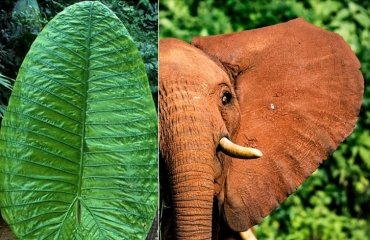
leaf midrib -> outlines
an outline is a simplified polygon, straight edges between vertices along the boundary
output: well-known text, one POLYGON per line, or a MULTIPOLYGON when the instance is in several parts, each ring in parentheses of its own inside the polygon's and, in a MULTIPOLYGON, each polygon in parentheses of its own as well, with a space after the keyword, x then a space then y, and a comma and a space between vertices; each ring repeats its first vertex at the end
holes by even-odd
MULTIPOLYGON (((91 53, 90 48, 91 40, 91 36, 92 14, 93 4, 91 1, 89 11, 89 18, 87 22, 88 26, 88 32, 86 40, 86 54, 85 59, 86 59, 83 72, 82 81, 87 84, 82 84, 83 88, 83 93, 81 96, 83 100, 81 111, 81 132, 80 155, 78 179, 77 190, 75 197, 70 204, 61 222, 61 225, 56 235, 58 238, 65 222, 73 208, 75 206, 76 215, 75 213, 76 219, 76 224, 78 227, 81 223, 81 213, 80 213, 82 205, 84 205, 81 198, 82 180, 84 164, 85 156, 85 127, 87 108, 87 97, 88 83, 89 75, 90 57, 91 53)), ((99 230, 101 231, 100 227, 98 226, 99 230)))
POLYGON ((90 47, 91 43, 91 36, 92 16, 92 12, 93 4, 94 3, 90 2, 89 16, 88 25, 88 30, 86 42, 86 54, 85 58, 87 59, 85 63, 82 80, 83 84, 82 84, 85 97, 83 102, 81 128, 80 161, 79 176, 77 188, 77 192, 76 199, 77 199, 76 206, 76 221, 79 226, 81 219, 81 194, 83 174, 85 156, 84 151, 85 153, 85 137, 86 133, 85 126, 87 110, 87 101, 88 81, 90 74, 89 68, 90 66, 90 59, 91 51, 90 47))

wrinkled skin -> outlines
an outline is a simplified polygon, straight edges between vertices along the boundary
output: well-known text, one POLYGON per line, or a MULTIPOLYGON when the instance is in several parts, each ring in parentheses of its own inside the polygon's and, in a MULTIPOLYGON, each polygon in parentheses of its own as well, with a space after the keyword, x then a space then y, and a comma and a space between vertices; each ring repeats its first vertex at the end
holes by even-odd
POLYGON ((160 42, 160 80, 159 99, 161 172, 161 186, 167 207, 162 217, 162 233, 164 239, 226 239, 250 228, 268 214, 303 182, 352 130, 356 121, 363 94, 363 81, 358 60, 344 41, 338 35, 319 29, 299 19, 270 27, 233 34, 195 38, 191 44, 174 39, 165 39, 160 42), (242 160, 222 153, 219 143, 222 137, 226 137, 240 145, 259 148, 264 154, 260 159, 242 160))
POLYGON ((167 124, 161 124, 161 139, 169 139, 172 144, 159 143, 163 148, 162 152, 171 178, 171 182, 179 182, 172 186, 173 199, 180 199, 173 203, 177 216, 185 216, 181 218, 176 218, 177 222, 191 222, 195 215, 203 218, 207 216, 203 224, 199 221, 195 221, 193 226, 188 233, 184 233, 183 238, 190 238, 195 231, 200 235, 204 234, 204 239, 210 239, 211 226, 205 223, 211 221, 212 211, 212 203, 214 196, 222 196, 221 190, 225 183, 225 171, 229 168, 225 164, 223 157, 217 150, 218 142, 222 136, 227 136, 237 130, 240 119, 238 101, 232 100, 228 105, 223 105, 220 99, 226 91, 236 96, 230 80, 225 72, 205 55, 202 51, 177 40, 168 40, 161 47, 161 63, 165 63, 163 67, 161 77, 172 80, 160 86, 160 122, 167 124), (179 57, 184 61, 180 64, 166 63, 166 59, 174 59, 179 57), (218 113, 214 119, 209 119, 208 109, 216 109, 218 113), (187 200, 193 197, 196 192, 197 204, 187 200), (187 206, 185 213, 181 212, 183 205, 187 206), (174 99, 170 103, 163 99, 174 99), (169 72, 173 77, 163 75, 169 72), (176 76, 177 72, 185 74, 176 76), (185 158, 178 162, 177 158, 185 158), (194 60, 194 54, 199 58, 194 60), (210 69, 206 73, 204 69, 210 69), (173 119, 168 118, 170 114, 173 119), (165 51, 170 48, 170 52, 165 51), (169 114, 164 114, 165 110, 169 114))

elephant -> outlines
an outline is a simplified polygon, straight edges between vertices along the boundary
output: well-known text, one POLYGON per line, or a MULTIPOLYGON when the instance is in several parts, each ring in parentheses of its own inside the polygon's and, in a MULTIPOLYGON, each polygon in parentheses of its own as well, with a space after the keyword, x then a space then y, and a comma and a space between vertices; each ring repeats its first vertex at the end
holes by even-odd
POLYGON ((346 42, 337 34, 324 30, 298 18, 284 23, 235 33, 193 38, 190 44, 174 38, 162 39, 159 45, 159 118, 160 178, 163 203, 161 230, 163 239, 226 239, 246 230, 258 223, 290 195, 338 146, 354 129, 361 106, 364 84, 359 61, 346 42))

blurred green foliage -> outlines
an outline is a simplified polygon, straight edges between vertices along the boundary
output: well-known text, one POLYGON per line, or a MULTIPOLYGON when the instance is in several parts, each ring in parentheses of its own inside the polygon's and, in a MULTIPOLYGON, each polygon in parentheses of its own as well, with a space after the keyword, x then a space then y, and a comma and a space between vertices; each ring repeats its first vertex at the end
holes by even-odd
POLYGON ((274 24, 300 17, 322 28, 339 33, 351 46, 360 60, 365 81, 365 91, 363 103, 358 123, 354 131, 329 159, 292 195, 275 211, 256 227, 256 236, 260 239, 370 239, 370 71, 370 2, 358 0, 352 1, 345 0, 335 1, 303 0, 275 1, 209 0, 200 1, 196 0, 180 1, 162 0, 160 4, 160 37, 176 37, 189 42, 193 36, 202 36, 240 31, 274 24))
POLYGON ((102 0, 120 19, 124 24, 137 45, 143 59, 149 80, 152 92, 156 97, 158 89, 158 57, 158 6, 157 1, 153 0, 128 1, 116 0, 102 0))
MULTIPOLYGON (((80 1, 72 0, 20 0, 16 1, 10 0, 2 0, 0 6, 0 74, 8 77, 12 79, 16 79, 18 69, 36 36, 47 22, 66 7, 80 1)), ((128 0, 124 1, 114 0, 100 0, 113 11, 124 24, 137 45, 144 62, 154 99, 157 95, 157 87, 158 63, 157 59, 158 13, 158 5, 156 0, 128 0)), ((1 120, 1 114, 7 104, 11 90, 0 84, 0 122, 1 120)))
POLYGON ((12 90, 12 82, 13 80, 5 76, 0 73, 0 94, 1 98, 3 96, 5 97, 2 99, 0 99, 0 117, 3 117, 3 115, 5 111, 6 107, 4 103, 2 102, 9 98, 10 91, 12 90))

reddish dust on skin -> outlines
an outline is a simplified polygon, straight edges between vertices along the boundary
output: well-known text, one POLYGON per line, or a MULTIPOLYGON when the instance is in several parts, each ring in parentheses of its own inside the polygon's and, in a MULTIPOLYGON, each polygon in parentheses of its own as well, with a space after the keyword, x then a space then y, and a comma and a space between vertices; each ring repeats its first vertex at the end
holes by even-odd
POLYGON ((360 64, 348 45, 337 34, 326 31, 312 25, 300 19, 268 27, 230 34, 194 38, 192 44, 221 62, 225 66, 237 66, 239 74, 235 80, 241 115, 240 127, 234 140, 238 144, 248 147, 249 139, 255 139, 256 147, 264 153, 263 157, 253 161, 242 161, 238 159, 230 159, 231 163, 227 183, 226 195, 224 209, 228 224, 236 231, 243 231, 257 223, 268 214, 303 182, 318 166, 351 132, 355 124, 361 104, 363 89, 363 77, 359 70, 360 64))
POLYGON ((363 89, 363 80, 359 67, 359 63, 347 44, 337 35, 318 28, 299 19, 273 26, 231 34, 194 38, 192 46, 178 40, 162 40, 160 46, 160 111, 160 149, 173 179, 182 180, 172 186, 173 193, 177 191, 178 205, 174 204, 174 210, 177 214, 177 226, 178 238, 189 239, 193 236, 203 239, 210 239, 210 229, 219 223, 212 220, 211 211, 202 214, 196 209, 191 213, 179 203, 190 206, 212 207, 212 198, 215 191, 225 195, 223 209, 227 223, 234 232, 242 232, 256 224, 276 207, 305 180, 353 129, 361 104, 363 89), (238 145, 258 148, 263 152, 263 156, 256 160, 242 160, 225 156, 223 164, 214 160, 217 155, 214 145, 219 142, 221 131, 229 134, 232 140, 238 145), (209 169, 219 169, 210 171, 203 183, 194 177, 200 175, 199 166, 205 166, 209 169), (224 87, 233 97, 233 101, 221 102, 224 87), (184 164, 168 159, 186 155, 179 150, 182 148, 188 151, 188 155, 183 158, 184 164), (225 178, 225 184, 210 186, 214 182, 216 174, 225 178), (193 189, 205 184, 210 190, 205 194, 193 189), (211 143, 208 148, 197 152, 193 149, 206 142, 211 143), (201 233, 189 224, 206 226, 201 233), (197 104, 189 104, 189 99, 195 101, 200 107, 196 113, 197 104), (208 200, 197 203, 197 199, 206 196, 208 200), (205 156, 209 162, 196 163, 205 156), (193 184, 187 184, 185 180, 191 178, 193 184), (207 97, 206 101, 198 97, 202 94, 207 97), (177 135, 181 130, 184 135, 182 138, 177 135), (190 139, 198 144, 189 144, 190 139), (213 129, 213 134, 209 134, 209 128, 213 129), (234 68, 228 71, 228 65, 234 68), (227 76, 235 78, 231 81, 227 76))
MULTIPOLYGON (((228 79, 226 73, 219 69, 217 65, 198 49, 178 40, 168 40, 160 42, 160 64, 161 62, 159 99, 160 107, 160 150, 169 172, 171 183, 172 202, 174 209, 175 227, 171 230, 177 239, 212 239, 212 219, 213 203, 215 192, 219 193, 221 189, 222 167, 220 161, 214 156, 221 133, 215 133, 214 129, 221 129, 227 132, 223 119, 231 115, 231 107, 228 113, 224 111, 222 116, 220 112, 211 113, 209 109, 218 108, 221 103, 220 93, 227 85, 223 82, 228 79), (204 72, 204 69, 212 69, 216 71, 204 72), (191 59, 195 55, 197 59, 191 59), (199 84, 202 80, 204 84, 199 84)), ((168 235, 163 238, 168 239, 168 235)))

